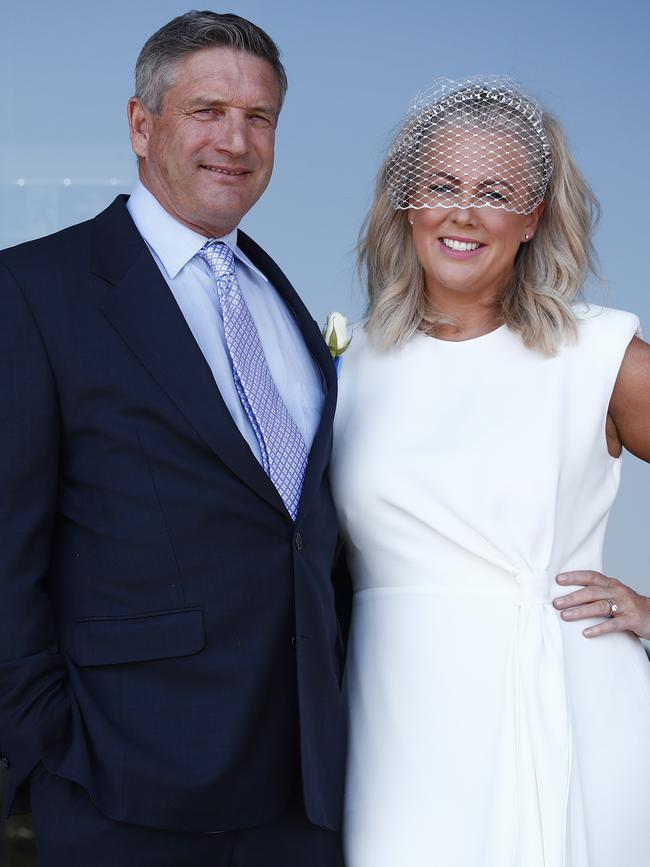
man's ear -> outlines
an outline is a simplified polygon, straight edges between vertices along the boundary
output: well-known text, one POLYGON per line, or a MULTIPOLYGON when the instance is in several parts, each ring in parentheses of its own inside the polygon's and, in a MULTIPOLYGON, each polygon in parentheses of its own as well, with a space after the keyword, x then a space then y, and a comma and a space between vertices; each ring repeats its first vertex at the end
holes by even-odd
POLYGON ((133 97, 128 101, 127 111, 131 142, 133 150, 138 157, 143 158, 147 156, 148 145, 151 128, 151 114, 138 97, 133 97))

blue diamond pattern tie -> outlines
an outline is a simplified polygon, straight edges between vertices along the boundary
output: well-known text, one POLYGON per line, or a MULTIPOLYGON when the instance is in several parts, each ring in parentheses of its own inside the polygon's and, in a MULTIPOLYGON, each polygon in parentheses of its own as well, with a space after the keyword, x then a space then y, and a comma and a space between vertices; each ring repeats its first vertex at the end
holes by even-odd
POLYGON ((206 261, 214 277, 223 315, 226 342, 232 365, 235 385, 241 401, 260 445, 263 467, 277 489, 291 517, 296 519, 307 461, 307 452, 303 438, 280 394, 271 375, 254 321, 244 299, 236 277, 233 251, 221 241, 209 240, 197 254, 206 261))

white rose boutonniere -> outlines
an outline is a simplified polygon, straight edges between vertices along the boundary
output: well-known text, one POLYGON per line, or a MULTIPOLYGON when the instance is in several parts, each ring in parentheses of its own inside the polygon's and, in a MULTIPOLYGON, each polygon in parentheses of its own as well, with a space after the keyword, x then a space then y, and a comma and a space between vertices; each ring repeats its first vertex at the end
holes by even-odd
POLYGON ((338 373, 342 361, 341 357, 350 345, 352 338, 348 333, 347 318, 340 313, 335 311, 328 314, 327 321, 322 332, 338 373))

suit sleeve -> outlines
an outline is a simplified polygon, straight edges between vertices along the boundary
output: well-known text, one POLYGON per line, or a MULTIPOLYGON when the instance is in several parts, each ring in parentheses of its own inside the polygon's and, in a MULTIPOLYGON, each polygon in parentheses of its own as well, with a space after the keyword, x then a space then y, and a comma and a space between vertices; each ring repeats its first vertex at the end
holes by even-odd
POLYGON ((9 762, 12 785, 20 784, 38 762, 46 746, 63 739, 68 721, 69 702, 65 681, 65 664, 58 647, 52 607, 47 590, 48 565, 56 515, 59 451, 59 411, 54 378, 42 337, 19 285, 8 270, 0 262, 0 751, 9 762))

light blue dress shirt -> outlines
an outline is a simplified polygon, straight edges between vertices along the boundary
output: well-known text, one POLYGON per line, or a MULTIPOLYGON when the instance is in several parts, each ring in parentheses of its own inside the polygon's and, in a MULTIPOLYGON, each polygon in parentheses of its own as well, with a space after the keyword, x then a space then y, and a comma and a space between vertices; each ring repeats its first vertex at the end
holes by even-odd
MULTIPOLYGON (((221 307, 212 275, 207 264, 197 254, 207 239, 179 222, 166 211, 139 180, 127 202, 129 213, 150 250, 211 370, 218 388, 235 423, 259 462, 261 458, 259 443, 237 393, 225 337, 221 307)), ((310 450, 320 420, 324 398, 321 372, 306 346, 294 317, 270 282, 237 247, 237 228, 220 239, 234 251, 237 278, 244 298, 254 320, 272 377, 305 442, 306 448, 310 450)))

